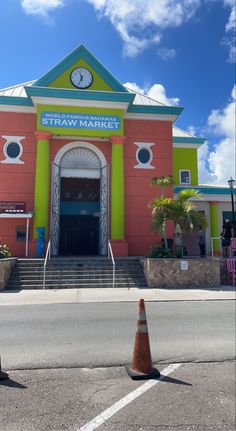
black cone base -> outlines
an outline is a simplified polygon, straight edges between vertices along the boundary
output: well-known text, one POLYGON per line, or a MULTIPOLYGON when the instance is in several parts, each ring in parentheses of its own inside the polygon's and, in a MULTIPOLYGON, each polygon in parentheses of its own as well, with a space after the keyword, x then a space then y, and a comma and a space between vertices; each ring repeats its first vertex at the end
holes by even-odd
POLYGON ((155 379, 159 377, 160 377, 160 373, 156 368, 152 368, 150 372, 148 373, 141 373, 134 370, 132 370, 132 368, 130 366, 126 365, 125 369, 126 367, 127 372, 132 379, 134 380, 138 380, 155 379))
POLYGON ((0 380, 8 379, 9 377, 7 373, 0 370, 0 380))

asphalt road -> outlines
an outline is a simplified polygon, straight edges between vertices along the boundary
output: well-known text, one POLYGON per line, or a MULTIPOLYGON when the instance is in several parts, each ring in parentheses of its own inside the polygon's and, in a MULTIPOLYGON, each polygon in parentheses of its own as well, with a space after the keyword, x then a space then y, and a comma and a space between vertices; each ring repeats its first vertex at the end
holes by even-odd
MULTIPOLYGON (((14 369, 49 368, 60 367, 96 367, 117 366, 130 363, 132 355, 138 310, 136 303, 122 303, 100 304, 66 304, 44 305, 12 306, 0 307, 0 353, 2 357, 2 367, 7 370, 14 369)), ((163 362, 222 361, 233 359, 235 355, 235 301, 187 301, 189 302, 146 303, 146 308, 153 363, 163 362)))
POLYGON ((167 369, 172 366, 162 365, 158 367, 161 373, 161 381, 134 381, 130 379, 124 367, 95 369, 75 368, 69 369, 31 370, 9 371, 10 380, 0 381, 0 431, 91 431, 95 429, 101 431, 235 431, 235 364, 231 362, 219 362, 217 363, 184 363, 167 375, 167 369), (135 399, 133 395, 138 390, 139 394, 135 399), (147 391, 144 386, 150 384, 147 391), (100 425, 94 428, 94 424, 100 425))

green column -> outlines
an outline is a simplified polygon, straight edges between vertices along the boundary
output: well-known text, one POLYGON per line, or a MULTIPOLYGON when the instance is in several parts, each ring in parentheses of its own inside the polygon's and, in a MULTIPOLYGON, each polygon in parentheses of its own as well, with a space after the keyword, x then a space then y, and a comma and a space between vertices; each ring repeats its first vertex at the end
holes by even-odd
POLYGON ((35 184, 34 207, 34 231, 33 235, 35 239, 37 237, 36 227, 45 227, 47 236, 48 232, 49 212, 49 184, 50 178, 49 155, 49 143, 51 136, 51 134, 47 132, 36 132, 35 135, 37 139, 36 167, 35 178, 35 184))
MULTIPOLYGON (((210 214, 211 232, 211 237, 219 237, 218 218, 218 203, 216 202, 210 202, 210 214)), ((213 240, 213 248, 214 252, 219 252, 220 250, 220 245, 219 240, 213 240)))
POLYGON ((124 240, 124 166, 123 149, 123 145, 125 138, 124 136, 116 136, 111 138, 112 146, 112 161, 111 184, 111 240, 119 239, 124 240))

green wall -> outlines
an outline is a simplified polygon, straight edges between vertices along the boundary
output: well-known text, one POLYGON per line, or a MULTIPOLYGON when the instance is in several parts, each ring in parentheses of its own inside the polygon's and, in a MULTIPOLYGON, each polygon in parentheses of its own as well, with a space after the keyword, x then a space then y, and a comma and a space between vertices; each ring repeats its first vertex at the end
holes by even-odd
MULTIPOLYGON (((210 206, 210 213, 211 231, 211 237, 215 237, 215 238, 219 237, 218 218, 218 208, 217 203, 211 203, 210 206)), ((215 251, 219 251, 220 247, 219 240, 214 240, 213 243, 213 250, 215 251)))
POLYGON ((36 227, 44 227, 46 231, 46 237, 48 233, 49 203, 48 205, 49 195, 49 181, 50 177, 49 164, 49 144, 48 140, 38 140, 37 143, 36 173, 35 176, 35 193, 34 210, 35 214, 34 219, 34 238, 38 238, 37 237, 36 227))
POLYGON ((71 73, 75 68, 79 67, 83 67, 87 68, 92 72, 93 76, 93 81, 92 85, 87 89, 91 90, 108 91, 113 91, 109 85, 93 70, 87 62, 82 59, 81 59, 75 63, 71 66, 63 73, 49 85, 49 87, 60 88, 69 88, 73 89, 77 88, 71 83, 70 77, 71 73))
POLYGON ((191 185, 198 185, 198 172, 197 153, 197 149, 189 148, 174 148, 173 153, 174 181, 176 185, 180 185, 179 178, 179 170, 190 170, 191 185))
POLYGON ((124 170, 123 163, 124 165, 123 156, 123 144, 116 144, 112 143, 112 155, 111 192, 111 239, 124 239, 124 170))

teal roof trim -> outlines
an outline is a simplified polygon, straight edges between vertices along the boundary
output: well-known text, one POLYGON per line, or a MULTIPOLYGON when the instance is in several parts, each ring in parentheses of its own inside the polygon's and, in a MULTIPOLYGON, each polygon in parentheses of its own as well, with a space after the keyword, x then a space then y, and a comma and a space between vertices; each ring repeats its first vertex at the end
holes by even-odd
POLYGON ((183 110, 185 108, 181 107, 166 106, 146 105, 131 105, 128 110, 129 113, 141 113, 152 114, 171 115, 175 115, 179 116, 183 110))
POLYGON ((135 95, 127 92, 123 93, 117 93, 108 91, 106 92, 82 90, 66 89, 61 89, 45 87, 39 87, 32 86, 24 88, 28 96, 50 97, 59 98, 91 100, 111 101, 118 102, 123 102, 132 103, 133 99, 134 99, 135 95))
POLYGON ((32 101, 28 98, 15 96, 0 96, 0 104, 5 105, 22 106, 33 106, 33 105, 32 101))
POLYGON ((205 140, 206 140, 205 138, 189 137, 173 137, 173 143, 188 144, 194 144, 199 145, 204 144, 205 140))
POLYGON ((124 86, 118 81, 113 76, 94 56, 90 53, 84 45, 80 45, 80 46, 67 56, 53 68, 34 83, 35 86, 48 86, 52 82, 66 70, 77 61, 82 58, 89 64, 114 91, 123 92, 127 92, 124 86))
MULTIPOLYGON (((206 186, 203 187, 199 186, 191 186, 185 187, 179 186, 175 186, 174 188, 174 192, 177 193, 178 193, 182 190, 187 189, 194 189, 198 191, 202 194, 205 195, 211 195, 209 194, 216 195, 231 195, 229 187, 206 186)), ((234 189, 234 194, 236 194, 236 189, 234 189)))

